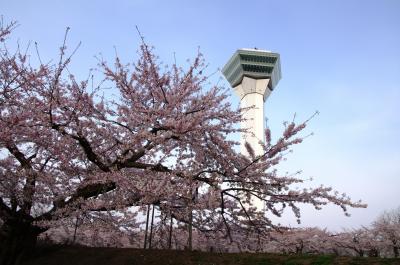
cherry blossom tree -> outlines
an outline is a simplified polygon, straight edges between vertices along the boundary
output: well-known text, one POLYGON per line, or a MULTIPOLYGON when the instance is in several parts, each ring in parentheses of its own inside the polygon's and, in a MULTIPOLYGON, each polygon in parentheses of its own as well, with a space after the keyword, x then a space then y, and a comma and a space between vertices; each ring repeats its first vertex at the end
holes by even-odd
POLYGON ((234 109, 227 100, 228 95, 223 87, 208 85, 208 77, 204 75, 206 66, 200 52, 186 69, 175 64, 170 67, 160 64, 151 47, 143 41, 138 52, 139 59, 134 64, 124 64, 118 56, 112 65, 103 60, 99 60, 99 70, 105 84, 113 88, 116 96, 110 99, 103 96, 101 84, 95 88, 89 78, 80 82, 67 68, 76 50, 68 53, 66 46, 67 30, 57 63, 40 63, 36 66, 30 63, 30 55, 18 49, 13 53, 4 45, 15 24, 1 25, 0 38, 3 45, 0 51, 0 217, 1 221, 0 242, 2 264, 13 264, 35 246, 38 236, 53 227, 61 226, 66 220, 85 214, 91 220, 105 220, 109 223, 127 223, 121 220, 133 220, 132 227, 137 225, 132 209, 152 204, 165 215, 191 227, 188 233, 216 232, 234 243, 241 231, 261 235, 280 226, 271 222, 270 215, 281 216, 286 206, 300 219, 300 203, 312 204, 317 210, 329 203, 339 205, 347 215, 347 207, 366 207, 360 202, 355 202, 327 187, 297 189, 292 186, 302 184, 303 180, 296 175, 280 175, 274 168, 292 146, 301 142, 304 138, 298 135, 306 126, 307 121, 299 124, 287 122, 282 136, 272 143, 270 130, 266 130, 266 141, 263 155, 246 157, 236 151, 237 142, 230 140, 230 135, 240 132, 236 125, 242 120, 239 109, 234 109), (266 203, 266 213, 250 206, 252 197, 257 197, 266 203))
POLYGON ((332 253, 331 244, 330 246, 331 238, 331 234, 325 229, 321 229, 314 227, 310 228, 291 228, 285 231, 279 232, 274 232, 271 236, 272 240, 266 244, 265 248, 266 252, 294 253, 298 254, 309 253, 319 254, 332 253))
POLYGON ((373 223, 372 227, 376 230, 378 235, 383 238, 384 241, 388 248, 392 250, 393 256, 397 258, 399 257, 400 241, 400 208, 397 208, 390 211, 386 211, 373 223))
POLYGON ((376 231, 367 227, 363 227, 356 229, 346 230, 333 238, 333 242, 336 246, 340 248, 348 255, 356 255, 361 257, 366 256, 372 256, 376 257, 380 256, 380 252, 382 248, 383 244, 382 239, 377 235, 376 231))

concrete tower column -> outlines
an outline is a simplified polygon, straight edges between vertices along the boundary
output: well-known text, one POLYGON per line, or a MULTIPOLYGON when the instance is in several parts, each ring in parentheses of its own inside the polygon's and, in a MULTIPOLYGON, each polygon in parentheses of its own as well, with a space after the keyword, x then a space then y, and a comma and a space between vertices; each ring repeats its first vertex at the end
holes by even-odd
POLYGON ((250 144, 253 149, 256 156, 260 156, 264 152, 260 143, 260 142, 264 142, 265 138, 264 133, 265 125, 264 106, 264 102, 271 92, 268 88, 269 79, 258 79, 250 78, 245 76, 240 84, 233 88, 240 99, 240 105, 242 109, 249 108, 249 109, 243 111, 242 115, 246 120, 241 123, 241 128, 249 128, 248 133, 241 135, 241 154, 249 155, 245 146, 246 141, 250 144))
MULTIPOLYGON (((248 156, 249 155, 244 143, 248 142, 253 149, 256 156, 261 156, 264 152, 260 142, 265 142, 264 132, 265 126, 264 103, 281 78, 280 62, 280 58, 279 54, 268 51, 255 49, 240 49, 235 52, 222 71, 240 100, 240 105, 242 110, 242 117, 246 120, 241 123, 241 128, 246 128, 249 132, 241 134, 241 154, 248 156), (251 107, 252 108, 246 110, 242 109, 251 107)), ((253 197, 251 204, 259 210, 264 210, 264 202, 255 197, 253 197)))

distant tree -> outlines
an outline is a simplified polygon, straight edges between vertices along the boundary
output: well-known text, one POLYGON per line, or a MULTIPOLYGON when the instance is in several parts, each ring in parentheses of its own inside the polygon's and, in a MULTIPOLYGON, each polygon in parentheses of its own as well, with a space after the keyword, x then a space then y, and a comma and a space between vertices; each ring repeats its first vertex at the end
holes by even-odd
MULTIPOLYGON (((142 207, 149 204, 183 224, 188 224, 199 232, 217 232, 234 241, 237 231, 248 230, 258 234, 278 228, 265 213, 249 206, 253 196, 265 201, 268 213, 280 216, 287 205, 300 219, 299 203, 313 204, 317 209, 330 202, 338 205, 346 212, 348 207, 366 207, 360 202, 352 202, 346 195, 340 196, 329 187, 298 190, 291 187, 304 181, 296 176, 280 176, 274 169, 291 146, 301 142, 303 138, 296 135, 305 128, 306 124, 287 123, 283 134, 275 144, 271 142, 269 128, 263 156, 245 157, 235 151, 236 142, 229 139, 229 135, 242 131, 235 126, 241 121, 240 110, 233 110, 227 100, 227 95, 221 87, 207 85, 208 77, 203 75, 206 66, 200 53, 186 70, 174 64, 169 69, 160 64, 149 46, 143 42, 139 50, 139 60, 133 64, 123 64, 117 56, 112 67, 104 61, 98 62, 106 84, 114 88, 115 98, 104 98, 101 87, 92 87, 91 78, 79 82, 67 68, 75 51, 68 56, 65 39, 56 63, 39 63, 37 67, 30 64, 30 55, 18 49, 12 53, 4 44, 0 51, 0 217, 2 225, 0 231, 1 264, 14 264, 26 253, 32 250, 40 234, 63 223, 64 219, 70 219, 84 213, 86 221, 103 220, 113 222, 134 217, 132 206, 142 207)), ((0 38, 3 45, 15 24, 0 25, 0 38)), ((103 228, 96 226, 98 232, 103 228)))
POLYGON ((383 238, 386 244, 393 252, 393 256, 397 258, 399 257, 400 241, 400 207, 390 211, 386 211, 374 222, 372 226, 376 230, 378 235, 383 238))
POLYGON ((317 228, 292 228, 287 230, 280 233, 275 233, 271 236, 273 240, 267 244, 266 249, 268 252, 270 248, 276 250, 273 252, 292 253, 300 254, 307 253, 322 254, 326 253, 330 253, 331 249, 330 240, 331 240, 331 236, 325 228, 324 230, 317 228))
POLYGON ((382 239, 377 235, 376 231, 367 227, 361 227, 363 228, 356 229, 346 230, 335 237, 333 239, 334 244, 346 252, 351 255, 355 254, 359 256, 371 256, 376 257, 380 256, 380 251, 382 250, 383 244, 382 239))

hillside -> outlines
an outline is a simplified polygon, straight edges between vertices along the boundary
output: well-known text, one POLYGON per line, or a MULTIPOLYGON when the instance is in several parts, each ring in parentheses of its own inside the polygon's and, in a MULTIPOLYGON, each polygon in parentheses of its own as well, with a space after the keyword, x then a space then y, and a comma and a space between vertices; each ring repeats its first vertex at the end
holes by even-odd
POLYGON ((297 265, 295 264, 308 265, 349 264, 355 265, 360 264, 371 264, 400 265, 400 259, 367 258, 353 257, 344 257, 315 255, 282 255, 278 254, 230 253, 222 254, 214 253, 179 251, 157 250, 124 249, 108 248, 93 248, 56 246, 49 248, 41 249, 28 261, 22 265, 104 265, 158 265, 162 264, 175 265, 246 265, 250 264, 259 265, 280 265, 297 265))

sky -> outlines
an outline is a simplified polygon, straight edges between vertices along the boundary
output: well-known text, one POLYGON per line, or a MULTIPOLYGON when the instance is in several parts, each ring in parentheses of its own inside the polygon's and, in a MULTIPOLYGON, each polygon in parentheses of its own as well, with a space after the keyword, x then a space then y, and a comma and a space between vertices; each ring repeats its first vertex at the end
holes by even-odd
MULTIPOLYGON (((307 128, 306 133, 314 132, 314 136, 309 137, 290 154, 280 170, 292 172, 302 170, 302 178, 314 177, 311 186, 323 184, 350 195, 354 200, 362 199, 368 205, 368 209, 350 209, 351 217, 345 217, 339 208, 330 206, 320 211, 303 206, 302 226, 317 226, 337 230, 368 225, 384 211, 398 207, 400 203, 400 51, 400 1, 394 0, 291 1, 287 0, 266 1, 212 0, 195 1, 161 0, 67 1, 45 0, 30 1, 14 0, 0 0, 0 13, 5 21, 17 20, 19 25, 13 36, 22 46, 37 41, 42 61, 48 61, 56 58, 66 27, 71 28, 68 38, 68 45, 71 50, 81 41, 81 45, 72 62, 70 70, 79 77, 86 78, 89 68, 96 67, 98 55, 112 61, 116 51, 125 62, 135 62, 140 41, 135 25, 139 28, 146 41, 154 46, 161 61, 171 64, 175 55, 178 64, 187 65, 186 60, 195 57, 199 46, 209 66, 210 73, 222 68, 234 52, 240 48, 259 48, 281 53, 282 79, 264 105, 269 126, 276 137, 282 132, 282 122, 293 118, 296 112, 296 120, 302 122, 317 110, 321 113, 312 120, 307 128)), ((287 214, 279 222, 291 225, 296 225, 294 215, 287 214)), ((234 106, 238 106, 238 100, 233 94, 230 98, 234 106)), ((222 84, 229 88, 229 83, 222 79, 222 84)))

